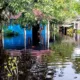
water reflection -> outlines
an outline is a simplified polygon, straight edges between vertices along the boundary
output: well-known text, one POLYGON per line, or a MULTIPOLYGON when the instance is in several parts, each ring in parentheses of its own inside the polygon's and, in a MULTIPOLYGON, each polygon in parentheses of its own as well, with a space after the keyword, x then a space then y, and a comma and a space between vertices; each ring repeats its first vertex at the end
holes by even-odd
POLYGON ((74 59, 78 57, 80 57, 80 47, 76 47, 76 49, 75 47, 72 55, 72 59, 74 59))
POLYGON ((56 63, 52 63, 48 64, 51 65, 55 67, 56 73, 53 75, 53 77, 54 75, 53 80, 72 80, 77 79, 75 80, 80 80, 80 58, 68 59, 67 60, 65 56, 66 61, 65 59, 65 62, 62 63, 62 61, 57 62, 59 61, 57 61, 56 63))
POLYGON ((65 67, 64 69, 61 65, 61 67, 59 66, 56 67, 56 72, 57 70, 56 77, 54 77, 54 80, 74 80, 75 76, 76 78, 76 80, 80 80, 80 75, 79 74, 75 74, 75 70, 72 68, 73 64, 72 62, 67 62, 63 64, 66 66, 65 67), (64 64, 68 64, 69 65, 66 65, 64 64))
POLYGON ((77 46, 80 46, 80 34, 78 34, 74 33, 73 36, 74 41, 77 43, 77 46))
POLYGON ((61 54, 61 56, 65 56, 60 58, 60 55, 58 54, 54 54, 54 59, 55 57, 54 62, 47 64, 50 66, 56 67, 55 68, 55 72, 56 71, 54 75, 53 76, 53 80, 80 80, 80 34, 74 34, 74 37, 71 39, 75 41, 76 45, 71 55, 71 57, 61 54))
POLYGON ((75 69, 75 73, 80 74, 80 56, 79 58, 75 58, 75 59, 73 63, 73 68, 75 69))
MULTIPOLYGON (((63 53, 58 53, 54 54, 54 61, 53 62, 48 64, 49 66, 48 67, 48 71, 47 68, 40 64, 35 64, 30 70, 30 76, 28 76, 29 78, 29 80, 31 80, 32 77, 32 80, 43 80, 44 79, 44 75, 46 75, 47 78, 53 78, 53 80, 72 80, 77 79, 75 80, 80 80, 80 35, 77 35, 77 38, 76 35, 73 35, 75 36, 71 39, 73 40, 74 39, 76 41, 77 45, 78 46, 74 48, 73 53, 69 54, 63 54, 64 52, 63 50, 63 53), (47 74, 45 74, 46 72, 44 71, 47 71, 47 74), (51 67, 49 67, 50 65, 51 67), (52 69, 50 68, 52 67, 52 69), (53 71, 51 70, 53 69, 53 71)), ((41 59, 39 55, 36 60, 37 61, 40 63, 41 61, 41 59)), ((17 41, 20 42, 21 45, 21 39, 17 41)), ((60 48, 60 47, 61 46, 57 47, 60 48)), ((67 51, 69 51, 68 48, 67 51)))

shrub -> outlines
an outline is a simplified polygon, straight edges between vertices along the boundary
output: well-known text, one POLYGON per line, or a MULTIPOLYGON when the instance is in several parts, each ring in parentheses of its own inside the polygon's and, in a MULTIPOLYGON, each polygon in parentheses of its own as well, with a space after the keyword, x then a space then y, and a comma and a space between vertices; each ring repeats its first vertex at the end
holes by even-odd
POLYGON ((5 38, 6 37, 11 37, 20 35, 19 34, 19 33, 11 30, 5 30, 4 33, 5 38))

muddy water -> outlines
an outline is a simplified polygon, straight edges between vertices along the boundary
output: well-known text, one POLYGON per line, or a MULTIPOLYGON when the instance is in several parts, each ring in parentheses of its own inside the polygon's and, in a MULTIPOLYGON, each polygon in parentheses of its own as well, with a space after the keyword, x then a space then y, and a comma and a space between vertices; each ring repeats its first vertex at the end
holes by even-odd
MULTIPOLYGON (((58 56, 60 55, 56 55, 56 57, 55 55, 57 62, 49 63, 49 67, 50 66, 54 67, 55 71, 55 74, 54 72, 52 80, 80 80, 80 35, 76 35, 78 36, 74 35, 74 37, 70 39, 73 41, 75 41, 76 45, 76 46, 73 51, 71 55, 71 58, 65 56, 64 61, 60 60, 58 62, 58 56)), ((68 39, 68 41, 69 41, 69 40, 68 39)))
POLYGON ((54 63, 52 63, 55 68, 55 72, 56 71, 53 76, 53 80, 76 80, 74 79, 79 80, 80 80, 80 58, 78 53, 77 55, 77 51, 79 50, 79 54, 80 53, 80 48, 78 49, 77 50, 75 47, 75 51, 74 49, 75 53, 73 53, 72 58, 70 59, 67 57, 65 57, 65 62, 64 63, 59 61, 60 62, 54 63))
MULTIPOLYGON (((51 77, 52 75, 51 79, 50 76, 48 75, 48 78, 50 78, 50 79, 47 80, 80 80, 80 35, 74 35, 74 37, 72 38, 68 37, 70 38, 66 38, 66 41, 64 40, 63 42, 68 42, 69 40, 69 43, 74 42, 76 43, 76 46, 73 51, 71 55, 71 57, 64 56, 66 57, 59 59, 57 58, 61 55, 56 54, 58 55, 54 55, 56 60, 54 62, 47 64, 50 65, 47 67, 51 68, 49 66, 51 66, 52 67, 54 71, 53 70, 54 73, 52 74, 50 73, 51 77)), ((33 74, 31 74, 29 79, 28 78, 24 80, 43 80, 44 80, 45 74, 47 76, 45 73, 47 73, 44 71, 48 71, 46 70, 47 68, 46 69, 47 65, 46 66, 42 66, 44 65, 40 63, 41 64, 36 64, 30 69, 32 73, 33 74), (37 76, 36 74, 37 71, 37 76)), ((36 61, 41 62, 41 60, 40 56, 38 56, 36 61)), ((52 71, 49 71, 48 74, 50 72, 52 71)))

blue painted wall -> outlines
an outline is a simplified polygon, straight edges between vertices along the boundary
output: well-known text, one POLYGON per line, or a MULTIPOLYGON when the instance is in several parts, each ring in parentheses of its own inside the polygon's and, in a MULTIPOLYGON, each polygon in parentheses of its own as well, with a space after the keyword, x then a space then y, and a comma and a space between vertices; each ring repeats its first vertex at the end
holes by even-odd
MULTIPOLYGON (((4 48, 7 49, 23 49, 24 47, 24 30, 25 29, 21 28, 22 27, 18 24, 14 25, 10 25, 8 26, 8 30, 11 30, 19 33, 19 36, 17 36, 9 38, 4 37, 4 48)), ((30 45, 28 43, 30 38, 31 44, 32 46, 32 28, 29 29, 27 29, 26 32, 26 41, 27 43, 26 44, 28 49, 28 45, 30 45)), ((43 28, 41 32, 41 37, 42 35, 44 42, 45 47, 47 43, 47 37, 46 32, 47 28, 46 30, 47 27, 46 26, 42 26, 42 24, 40 24, 40 27, 44 27, 43 28)))
POLYGON ((42 26, 44 25, 40 24, 40 28, 43 28, 41 32, 41 35, 43 38, 45 49, 47 45, 47 31, 46 33, 47 28, 46 25, 42 26))

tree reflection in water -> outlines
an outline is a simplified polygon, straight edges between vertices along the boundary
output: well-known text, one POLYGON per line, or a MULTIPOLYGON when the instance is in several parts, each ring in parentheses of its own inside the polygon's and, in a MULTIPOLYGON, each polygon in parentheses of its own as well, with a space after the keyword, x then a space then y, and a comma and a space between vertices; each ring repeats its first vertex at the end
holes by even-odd
MULTIPOLYGON (((64 79, 66 80, 67 79, 66 75, 68 75, 68 71, 67 73, 68 70, 67 69, 71 68, 69 69, 74 70, 72 68, 72 64, 71 55, 73 54, 73 50, 75 46, 74 44, 64 43, 57 43, 59 44, 54 44, 53 43, 52 48, 54 51, 50 56, 49 58, 48 56, 49 65, 51 65, 57 67, 55 69, 56 71, 54 75, 54 80, 60 79, 58 78, 61 77, 61 79, 59 80, 64 79), (67 70, 67 71, 66 72, 66 70, 67 70)), ((72 72, 71 75, 73 72, 72 70, 72 72)), ((73 77, 72 75, 71 78, 73 77)), ((70 76, 70 75, 69 74, 69 76, 70 76)))
POLYGON ((73 62, 73 68, 75 69, 75 73, 79 74, 80 72, 80 56, 79 58, 77 57, 76 57, 73 62))
POLYGON ((24 53, 19 56, 12 56, 8 55, 5 57, 4 68, 3 72, 4 74, 2 76, 3 79, 1 80, 44 80, 45 78, 46 73, 47 69, 47 65, 45 57, 45 55, 44 55, 40 57, 39 58, 39 54, 37 58, 36 56, 29 54, 31 53, 26 53, 24 54, 24 53))

